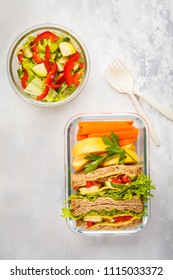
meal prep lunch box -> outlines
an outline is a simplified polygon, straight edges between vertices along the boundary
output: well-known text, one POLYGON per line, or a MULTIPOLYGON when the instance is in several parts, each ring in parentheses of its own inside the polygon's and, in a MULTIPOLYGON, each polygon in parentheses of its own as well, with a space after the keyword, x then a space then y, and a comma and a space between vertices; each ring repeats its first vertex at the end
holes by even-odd
MULTIPOLYGON (((133 120, 133 124, 138 130, 138 137, 135 143, 138 156, 140 164, 143 166, 143 173, 148 177, 150 176, 149 163, 149 150, 148 129, 147 125, 144 119, 137 114, 131 113, 103 113, 99 114, 82 114, 76 115, 70 119, 66 125, 65 130, 65 207, 70 210, 70 202, 67 198, 75 192, 72 187, 71 182, 71 176, 74 171, 72 164, 73 157, 72 156, 72 149, 74 145, 77 141, 76 136, 78 128, 78 121, 100 121, 104 122, 109 121, 124 121, 128 119, 133 120)), ((142 223, 138 226, 134 228, 125 229, 121 230, 90 230, 82 228, 76 226, 76 221, 69 218, 66 219, 69 228, 75 233, 86 236, 130 236, 139 233, 145 229, 148 223, 150 215, 150 200, 144 202, 145 209, 144 214, 142 218, 142 223)))

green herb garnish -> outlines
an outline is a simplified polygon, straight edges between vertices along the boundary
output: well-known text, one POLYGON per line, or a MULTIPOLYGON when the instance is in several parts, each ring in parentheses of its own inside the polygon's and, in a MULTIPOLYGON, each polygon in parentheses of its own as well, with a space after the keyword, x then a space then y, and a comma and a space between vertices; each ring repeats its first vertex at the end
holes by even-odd
POLYGON ((85 165, 84 174, 86 174, 93 171, 103 162, 108 160, 117 155, 119 155, 119 162, 120 164, 124 164, 125 158, 126 160, 127 155, 129 156, 136 162, 134 158, 127 152, 119 146, 119 139, 117 135, 116 136, 114 132, 110 132, 110 139, 108 136, 104 136, 102 137, 103 141, 107 146, 106 148, 107 152, 107 154, 103 156, 98 155, 96 154, 92 154, 85 157, 85 159, 89 160, 90 162, 85 165))

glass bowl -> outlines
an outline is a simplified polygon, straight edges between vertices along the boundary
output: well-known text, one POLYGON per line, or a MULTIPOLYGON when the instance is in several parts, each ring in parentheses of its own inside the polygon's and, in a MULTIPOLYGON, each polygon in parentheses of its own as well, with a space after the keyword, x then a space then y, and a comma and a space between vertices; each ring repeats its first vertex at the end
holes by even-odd
MULTIPOLYGON (((148 132, 148 128, 146 123, 144 119, 137 114, 131 113, 103 113, 99 114, 80 114, 75 116, 70 119, 66 125, 65 130, 65 194, 66 208, 70 210, 70 202, 68 199, 68 197, 75 193, 71 185, 71 176, 74 171, 72 164, 73 157, 72 154, 72 148, 77 141, 76 136, 78 129, 78 121, 112 121, 125 120, 129 119, 133 120, 133 124, 138 130, 138 137, 136 143, 136 151, 138 155, 140 164, 142 164, 143 168, 143 173, 149 177, 149 151, 148 132)), ((144 202, 145 208, 144 214, 142 218, 142 223, 138 226, 134 228, 125 229, 121 230, 90 230, 81 228, 77 226, 75 221, 70 218, 66 219, 68 226, 74 233, 86 236, 132 236, 144 230, 148 223, 150 215, 150 199, 149 201, 144 202)))
POLYGON ((89 60, 89 56, 87 50, 85 46, 79 37, 70 30, 62 26, 56 25, 49 24, 43 25, 34 26, 26 30, 16 38, 8 52, 7 63, 7 69, 9 78, 12 86, 15 91, 18 95, 20 97, 27 102, 31 104, 43 107, 51 107, 60 106, 74 99, 81 92, 85 85, 87 81, 89 74, 90 65, 89 60), (59 101, 50 102, 44 101, 40 101, 31 97, 30 95, 25 92, 21 84, 21 82, 18 76, 17 70, 19 69, 19 65, 18 54, 21 48, 26 41, 29 36, 33 36, 35 37, 45 31, 49 31, 58 35, 62 33, 68 37, 77 51, 80 52, 84 62, 84 74, 81 81, 79 85, 74 92, 69 95, 64 99, 59 101))

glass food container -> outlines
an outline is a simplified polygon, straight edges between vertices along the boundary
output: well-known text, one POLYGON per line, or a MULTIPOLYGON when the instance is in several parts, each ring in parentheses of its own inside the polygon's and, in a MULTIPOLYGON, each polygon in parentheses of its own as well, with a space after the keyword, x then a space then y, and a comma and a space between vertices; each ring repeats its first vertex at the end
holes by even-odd
MULTIPOLYGON (((148 128, 146 123, 144 119, 137 114, 131 113, 101 113, 99 114, 82 114, 76 115, 70 119, 66 125, 65 130, 65 194, 66 208, 69 209, 70 201, 68 201, 68 197, 74 193, 74 191, 71 185, 71 175, 74 170, 72 166, 72 148, 77 141, 76 137, 78 126, 78 121, 112 121, 125 120, 129 119, 133 120, 133 124, 138 130, 138 137, 136 143, 136 151, 138 155, 140 164, 142 164, 143 168, 143 172, 146 176, 150 177, 149 162, 149 149, 148 132, 148 128)), ((144 202, 145 209, 141 224, 135 228, 120 230, 90 230, 81 228, 76 226, 76 222, 70 218, 67 218, 67 223, 70 229, 75 233, 86 236, 130 236, 139 233, 145 229, 148 223, 150 215, 150 200, 146 201, 148 202, 144 202)))

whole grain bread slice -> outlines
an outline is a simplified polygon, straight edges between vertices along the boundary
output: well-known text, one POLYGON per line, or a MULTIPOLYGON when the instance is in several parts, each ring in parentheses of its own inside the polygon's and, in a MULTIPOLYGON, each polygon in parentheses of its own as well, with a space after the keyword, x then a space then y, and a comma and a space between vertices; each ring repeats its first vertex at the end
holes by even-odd
POLYGON ((90 172, 86 174, 83 173, 83 171, 73 173, 71 177, 72 185, 73 186, 84 186, 86 185, 86 181, 94 181, 114 175, 125 174, 132 178, 142 173, 142 165, 137 164, 133 165, 117 165, 119 164, 105 167, 98 168, 92 172, 90 172))
POLYGON ((87 230, 123 230, 127 229, 134 228, 140 225, 142 221, 142 219, 134 219, 126 223, 119 223, 115 224, 111 223, 99 223, 94 225, 96 226, 92 227, 87 227, 87 222, 85 222, 81 220, 79 220, 76 222, 78 227, 85 228, 87 228, 87 230))
POLYGON ((98 198, 94 201, 90 201, 89 199, 85 198, 83 199, 79 198, 75 198, 71 200, 70 207, 71 210, 73 215, 76 216, 83 214, 83 215, 87 213, 92 210, 97 210, 95 211, 103 210, 107 210, 107 211, 116 209, 119 210, 126 210, 133 211, 136 213, 140 213, 143 211, 144 205, 142 199, 138 198, 138 197, 134 195, 132 199, 120 200, 114 200, 113 198, 109 197, 100 197, 98 198))

